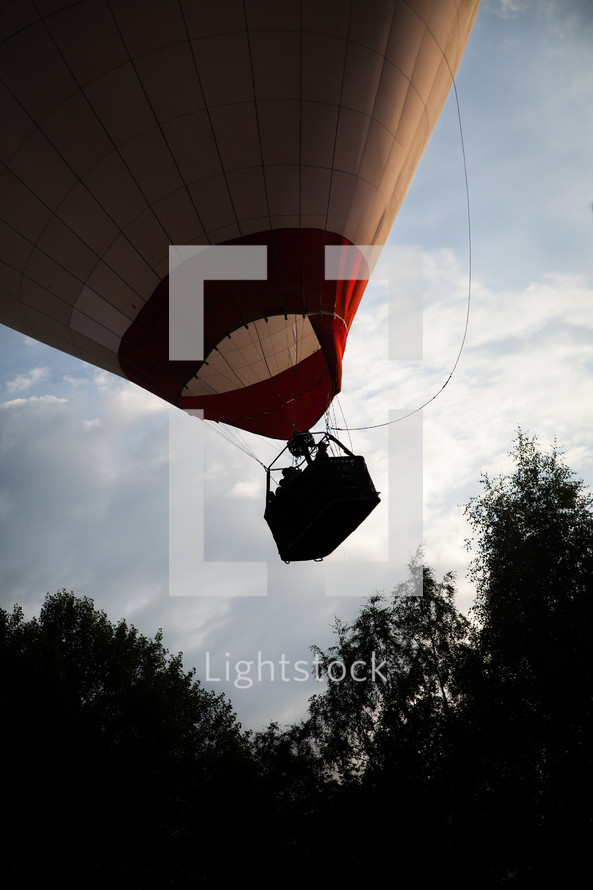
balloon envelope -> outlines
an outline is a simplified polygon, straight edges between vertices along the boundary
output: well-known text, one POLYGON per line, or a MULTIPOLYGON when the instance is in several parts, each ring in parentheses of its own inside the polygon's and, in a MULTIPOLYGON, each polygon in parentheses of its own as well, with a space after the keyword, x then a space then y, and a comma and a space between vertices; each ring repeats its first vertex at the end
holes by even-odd
POLYGON ((374 0, 303 0, 289 4, 258 0, 216 2, 120 0, 115 4, 42 0, 36 4, 11 4, 3 13, 0 66, 2 120, 0 194, 0 320, 12 328, 129 379, 181 408, 202 408, 205 417, 280 439, 313 426, 340 389, 342 359, 347 335, 370 273, 362 256, 339 281, 325 279, 325 246, 383 245, 448 93, 472 27, 480 0, 374 0), (267 279, 204 282, 203 359, 171 360, 169 350, 169 245, 264 245, 267 252, 267 279))

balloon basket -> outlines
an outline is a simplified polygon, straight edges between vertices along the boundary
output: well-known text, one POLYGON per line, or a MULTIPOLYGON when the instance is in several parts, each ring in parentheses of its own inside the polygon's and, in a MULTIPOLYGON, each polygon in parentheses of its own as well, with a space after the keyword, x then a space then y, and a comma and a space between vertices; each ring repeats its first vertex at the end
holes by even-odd
POLYGON ((381 501, 375 488, 363 457, 354 455, 333 437, 326 434, 323 440, 332 439, 346 454, 331 456, 319 450, 317 459, 307 456, 303 469, 288 468, 291 472, 286 471, 285 484, 271 490, 271 466, 268 470, 267 500, 264 517, 269 526, 281 557, 285 562, 315 560, 320 560, 332 553, 370 514, 381 501))

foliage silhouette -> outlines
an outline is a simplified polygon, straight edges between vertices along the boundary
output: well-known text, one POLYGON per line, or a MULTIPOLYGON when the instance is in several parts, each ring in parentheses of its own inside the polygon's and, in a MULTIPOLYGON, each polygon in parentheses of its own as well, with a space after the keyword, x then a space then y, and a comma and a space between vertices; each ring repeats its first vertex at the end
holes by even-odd
POLYGON ((469 623, 454 607, 454 578, 449 574, 438 584, 431 570, 415 561, 410 566, 410 578, 397 586, 389 597, 377 594, 371 597, 351 625, 336 620, 335 629, 339 642, 325 653, 313 646, 322 673, 328 680, 328 689, 310 700, 308 729, 317 744, 327 768, 346 781, 384 769, 408 739, 420 758, 428 752, 430 739, 450 713, 455 697, 452 685, 457 652, 467 636, 469 623), (415 596, 418 574, 422 577, 423 596, 415 596))
MULTIPOLYGON (((171 656, 163 646, 160 631, 151 641, 121 620, 116 626, 88 600, 64 591, 46 598, 38 620, 25 621, 18 606, 11 614, 0 610, 0 704, 5 745, 10 754, 10 768, 4 775, 2 801, 5 848, 11 852, 4 870, 8 885, 32 887, 36 880, 58 878, 63 886, 186 886, 196 886, 194 874, 202 868, 208 879, 204 886, 219 886, 210 872, 221 846, 220 823, 250 789, 250 749, 228 701, 205 690, 182 666, 181 655, 171 656)), ((221 880, 229 865, 223 858, 216 866, 216 881, 221 880)))
MULTIPOLYGON (((310 701, 309 719, 301 725, 326 771, 342 783, 334 796, 336 810, 348 824, 356 825, 356 846, 343 845, 338 856, 351 876, 379 875, 395 858, 399 878, 426 885, 446 879, 465 887, 537 887, 550 880, 575 880, 587 863, 593 812, 593 677, 589 650, 593 633, 593 523, 591 497, 564 462, 555 444, 548 453, 520 430, 513 450, 514 472, 496 479, 482 478, 484 494, 471 500, 465 509, 474 535, 468 543, 474 554, 470 572, 478 591, 471 624, 454 608, 454 578, 437 583, 430 569, 423 569, 424 597, 402 597, 401 585, 390 597, 372 596, 353 623, 336 622, 337 643, 326 652, 316 651, 326 675, 332 662, 369 661, 373 652, 385 663, 386 682, 356 682, 349 674, 310 701), (358 816, 365 811, 390 814, 367 825, 358 816)), ((408 589, 414 590, 419 566, 412 563, 408 589)))
POLYGON ((533 888, 550 882, 575 883, 588 863, 593 813, 593 677, 590 649, 593 632, 593 503, 554 445, 547 453, 520 430, 513 450, 514 472, 494 479, 482 477, 483 493, 467 504, 477 598, 469 621, 455 607, 455 579, 449 574, 440 581, 415 558, 408 578, 387 595, 372 595, 352 622, 335 621, 336 643, 326 651, 311 647, 328 687, 311 699, 306 720, 252 734, 243 732, 228 701, 209 692, 164 648, 161 633, 149 640, 123 621, 114 626, 91 602, 64 591, 47 598, 38 619, 25 622, 21 608, 0 612, 0 708, 6 752, 1 803, 5 840, 4 886, 22 887, 59 878, 61 886, 223 888, 246 882, 300 882, 330 878, 347 886, 383 879, 387 870, 404 886, 454 882, 458 888, 533 888))
POLYGON ((333 794, 333 812, 340 815, 339 828, 331 838, 338 870, 345 881, 383 880, 386 869, 392 870, 399 880, 426 887, 435 880, 456 876, 455 859, 438 824, 443 815, 443 790, 450 778, 442 776, 459 696, 455 673, 468 641, 469 621, 456 609, 454 576, 448 574, 438 583, 431 568, 421 566, 418 555, 410 565, 410 576, 388 595, 373 595, 350 625, 336 620, 337 643, 325 652, 313 646, 321 671, 329 681, 326 690, 310 699, 309 716, 299 729, 312 745, 327 775, 339 783, 333 794), (427 843, 436 857, 426 857, 427 843), (421 576, 423 596, 417 596, 421 576))
POLYGON ((477 622, 463 672, 465 749, 474 771, 473 805, 485 828, 476 842, 482 861, 490 861, 493 880, 512 878, 519 887, 555 878, 564 883, 584 865, 593 816, 590 793, 592 788, 593 686, 590 651, 593 627, 593 505, 591 496, 565 463, 555 443, 547 453, 520 430, 513 449, 514 473, 493 479, 483 476, 484 495, 471 500, 465 509, 474 533, 468 544, 476 554, 470 571, 478 589, 474 610, 477 622))

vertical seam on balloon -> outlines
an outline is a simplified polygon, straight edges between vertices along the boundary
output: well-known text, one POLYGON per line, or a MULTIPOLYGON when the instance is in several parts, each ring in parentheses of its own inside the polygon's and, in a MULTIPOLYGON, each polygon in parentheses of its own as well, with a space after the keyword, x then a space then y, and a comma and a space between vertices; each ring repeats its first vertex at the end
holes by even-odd
MULTIPOLYGON (((169 144, 163 128, 154 108, 140 76, 137 70, 136 65, 130 54, 130 60, 148 104, 153 114, 159 130, 166 145, 176 170, 178 173, 183 187, 188 196, 204 234, 210 239, 203 222, 195 202, 189 190, 176 158, 169 144)), ((191 45, 191 42, 182 6, 178 2, 178 6, 185 30, 188 46, 192 55, 196 76, 204 104, 206 104, 202 85, 199 76, 191 45)), ((120 32, 120 36, 125 47, 125 42, 120 32)))
MULTIPOLYGON (((217 138, 210 111, 210 106, 207 101, 199 71, 197 60, 187 26, 187 22, 182 9, 181 12, 186 31, 188 43, 190 49, 195 72, 204 103, 204 110, 208 120, 220 167, 222 177, 223 177, 239 234, 243 235, 239 218, 233 200, 232 193, 225 168, 223 163, 219 145, 217 138)), ((209 243, 212 243, 211 237, 205 226, 201 225, 204 231, 209 243)))
MULTIPOLYGON (((161 125, 139 75, 133 58, 129 50, 112 7, 112 3, 108 0, 106 4, 116 29, 128 56, 129 61, 136 76, 137 80, 151 110, 156 125, 163 139, 180 179, 182 185, 188 194, 200 225, 206 237, 210 240, 193 200, 188 190, 183 176, 166 138, 161 125)), ((156 216, 151 203, 129 168, 118 147, 114 145, 115 149, 146 202, 148 209, 156 216)), ((191 51, 191 44, 183 12, 178 3, 189 46, 191 51)), ((170 244, 173 244, 173 239, 159 218, 158 222, 166 235, 170 244)), ((152 336, 150 331, 145 331, 145 337, 156 344, 156 340, 152 336)), ((204 97, 202 86, 196 67, 196 75, 203 99, 204 97)), ((195 66, 195 59, 192 52, 195 66)))
POLYGON ((259 144, 260 158, 266 203, 267 213, 270 231, 272 228, 270 208, 268 190, 265 172, 259 116, 252 55, 250 36, 250 29, 245 2, 245 0, 243 0, 243 9, 245 20, 245 29, 251 73, 251 80, 255 115, 259 144))
MULTIPOLYGON (((328 194, 328 202, 324 229, 323 248, 325 256, 326 237, 329 221, 329 214, 332 198, 332 189, 334 178, 335 161, 340 123, 345 73, 348 55, 348 49, 350 41, 351 26, 352 20, 352 2, 350 2, 349 9, 349 18, 345 41, 344 55, 341 80, 340 85, 340 93, 337 107, 336 124, 330 172, 330 178, 328 194)), ((322 293, 320 293, 320 310, 322 307, 322 293)))
MULTIPOLYGON (((244 238, 239 217, 233 199, 232 191, 229 182, 227 172, 224 166, 219 145, 211 116, 210 109, 203 87, 193 46, 189 36, 185 17, 183 17, 196 75, 204 102, 204 109, 207 116, 214 142, 220 166, 237 227, 240 236, 244 238)), ((253 70, 251 62, 251 52, 249 43, 247 17, 245 3, 243 3, 243 12, 252 76, 253 98, 259 136, 259 122, 257 118, 257 107, 253 77, 253 70)), ((235 307, 245 326, 247 327, 240 303, 237 301, 233 287, 229 287, 228 291, 235 307)), ((208 241, 212 242, 210 236, 207 232, 208 241)), ((268 204, 267 193, 266 194, 266 204, 268 204)), ((264 176, 264 189, 266 188, 264 176)))
MULTIPOLYGON (((79 93, 84 99, 93 115, 104 132, 113 147, 113 150, 117 155, 141 194, 146 204, 145 212, 147 208, 154 214, 152 206, 121 153, 110 134, 88 99, 87 95, 55 41, 53 36, 44 18, 38 13, 41 22, 56 52, 59 56, 64 64, 77 87, 79 93)), ((117 231, 117 235, 112 244, 116 241, 119 236, 123 236, 133 251, 135 251, 146 266, 154 273, 154 269, 130 239, 124 230, 116 222, 104 206, 100 204, 84 182, 76 173, 70 164, 54 146, 54 149, 64 163, 71 171, 75 179, 75 183, 74 188, 78 185, 88 193, 92 200, 98 204, 107 217, 113 224, 117 231)), ((99 255, 96 250, 84 242, 86 247, 97 257, 97 262, 94 267, 96 269, 100 263, 102 263, 137 296, 141 302, 145 302, 141 294, 131 286, 129 282, 125 281, 116 269, 111 266, 105 259, 106 250, 103 255, 99 255)), ((131 64, 140 85, 146 95, 141 81, 137 72, 131 56, 128 50, 124 39, 109 3, 106 4, 123 45, 126 50, 130 64, 131 64)), ((62 300, 70 307, 71 313, 75 309, 87 318, 91 318, 88 314, 81 309, 76 307, 76 303, 72 305, 66 301, 62 300)), ((38 250, 46 256, 60 268, 65 268, 36 245, 31 242, 34 248, 38 250)), ((116 337, 117 341, 121 344, 122 337, 108 326, 103 324, 104 328, 116 337)), ((114 356, 119 365, 118 354, 119 350, 112 350, 97 342, 97 345, 108 349, 114 356)), ((58 218, 62 224, 76 235, 78 234, 58 215, 58 218)), ((41 201, 50 211, 51 215, 50 219, 58 214, 52 207, 41 201)), ((151 335, 150 331, 146 331, 145 336, 151 341, 156 342, 151 335)), ((41 127, 34 121, 33 121, 37 130, 45 136, 41 127)), ((149 103, 158 127, 161 129, 151 104, 149 103)), ((27 110, 19 103, 31 121, 33 119, 27 110)), ((166 230, 159 219, 159 224, 167 236, 166 230)), ((87 283, 90 273, 86 280, 81 282, 84 286, 88 286, 87 283)), ((133 319, 129 319, 130 323, 128 327, 135 322, 133 319)), ((32 280, 28 278, 30 277, 23 274, 22 278, 32 280)), ((73 276, 76 280, 81 281, 77 276, 73 276)), ((69 326, 64 329, 70 332, 69 326)), ((44 231, 50 220, 48 222, 42 231, 44 231)), ((52 294, 60 299, 58 295, 52 294)), ((68 195, 72 190, 70 188, 68 195)))
MULTIPOLYGON (((266 176, 266 168, 264 163, 260 123, 258 106, 252 55, 250 36, 250 29, 245 6, 245 0, 243 0, 243 6, 246 28, 246 34, 250 64, 253 95, 254 99, 254 106, 259 144, 260 155, 262 174, 268 219, 275 260, 277 270, 281 272, 281 266, 278 260, 276 239, 274 234, 274 230, 272 225, 267 181, 266 176)), ((284 289, 280 280, 280 287, 285 313, 286 316, 286 305, 284 299, 284 289)))
MULTIPOLYGON (((173 160, 182 184, 184 183, 176 161, 172 154, 167 141, 164 135, 162 128, 139 75, 132 55, 129 50, 120 28, 119 23, 113 11, 111 0, 107 0, 106 4, 119 37, 128 57, 129 63, 133 70, 139 85, 146 98, 152 113, 156 127, 163 138, 173 160)), ((147 207, 154 213, 152 205, 140 184, 135 177, 120 150, 96 113, 92 105, 87 98, 82 86, 79 83, 79 87, 93 113, 105 131, 119 157, 129 173, 146 203, 147 207)), ((159 219, 159 224, 167 236, 170 244, 173 243, 170 234, 159 219)))
MULTIPOLYGON (((258 136, 262 176, 270 234, 270 238, 276 267, 280 272, 281 267, 278 262, 277 247, 274 231, 271 220, 270 206, 267 181, 266 176, 266 169, 263 156, 262 142, 258 106, 250 37, 250 29, 247 14, 245 0, 243 0, 243 11, 245 22, 245 29, 251 72, 251 78, 255 116, 258 136)), ((280 281, 283 305, 286 315, 286 307, 284 299, 284 290, 280 281)))
POLYGON ((257 339, 258 346, 260 350, 261 355, 267 370, 270 380, 276 375, 273 375, 270 368, 266 357, 265 352, 261 339, 257 326, 257 322, 254 322, 253 326, 257 339))
MULTIPOLYGON (((422 104, 424 116, 427 122, 427 131, 430 131, 428 115, 426 104, 420 95, 413 82, 414 71, 416 67, 422 44, 421 42, 410 76, 407 76, 404 71, 392 62, 388 60, 408 81, 408 87, 406 95, 412 90, 416 95, 422 104)), ((452 73, 444 52, 432 31, 428 25, 429 11, 425 20, 407 0, 404 0, 406 6, 422 25, 427 33, 431 36, 439 50, 453 80, 452 73)), ((376 227, 373 239, 376 240, 383 225, 385 218, 392 219, 393 215, 391 208, 393 205, 393 195, 392 200, 383 213, 376 227)), ((397 125, 394 134, 394 141, 397 141, 397 125)), ((405 159, 409 159, 409 152, 405 159)))
MULTIPOLYGON (((334 177, 334 171, 339 129, 340 123, 345 74, 348 55, 348 49, 351 37, 352 11, 352 2, 350 2, 349 11, 348 27, 346 33, 340 92, 337 108, 336 123, 330 173, 330 179, 328 193, 328 203, 326 213, 326 217, 323 235, 323 265, 325 268, 325 249, 327 245, 326 239, 329 220, 329 214, 332 198, 332 189, 334 177)), ((332 379, 330 387, 333 400, 335 387, 332 379)), ((323 280, 320 295, 320 311, 322 307, 323 280)), ((335 295, 334 297, 334 309, 335 307, 335 295)))
MULTIPOLYGON (((52 218, 57 217, 63 225, 78 238, 78 233, 58 215, 57 210, 52 207, 36 195, 37 200, 46 207, 50 212, 50 217, 34 243, 27 238, 32 247, 31 253, 28 258, 27 263, 28 265, 34 250, 37 250, 45 256, 58 267, 63 269, 75 279, 80 282, 83 286, 87 286, 88 278, 101 262, 144 303, 143 296, 126 281, 122 277, 117 270, 110 265, 104 258, 106 253, 109 248, 101 255, 92 247, 87 242, 83 242, 88 249, 98 259, 91 271, 85 280, 80 279, 38 246, 38 242, 44 232, 49 224, 52 218)), ((93 115, 102 129, 130 176, 137 186, 139 191, 146 202, 147 206, 151 209, 150 204, 118 149, 109 133, 90 102, 89 101, 83 88, 57 45, 44 17, 36 10, 40 22, 52 44, 54 49, 67 69, 71 77, 77 88, 78 93, 83 97, 93 115)), ((121 234, 124 237, 130 246, 138 255, 144 264, 154 273, 154 270, 103 205, 99 203, 88 187, 61 152, 52 144, 53 149, 73 175, 75 182, 71 189, 65 194, 69 196, 78 185, 89 195, 91 199, 99 205, 106 216, 114 226, 117 231, 115 239, 111 242, 110 248, 121 234)), ((14 93, 10 90, 11 95, 34 125, 36 130, 46 139, 48 138, 40 125, 32 116, 29 111, 22 103, 14 93)), ((29 280, 46 290, 48 290, 25 274, 24 271, 20 273, 23 279, 29 280)), ((18 177, 14 171, 10 170, 11 174, 26 188, 30 191, 29 187, 18 177)), ((51 294, 59 298, 73 310, 75 305, 63 299, 56 294, 51 294)), ((118 334, 110 329, 104 326, 112 334, 120 339, 118 334)), ((63 205, 65 198, 63 198, 59 204, 58 209, 63 205)), ((91 318, 84 311, 78 310, 86 317, 91 318)), ((69 326, 66 330, 70 331, 69 326)))
MULTIPOLYGON (((302 159, 303 137, 303 110, 302 106, 303 86, 303 19, 302 0, 300 0, 299 5, 299 196, 298 200, 299 216, 299 237, 301 256, 301 294, 304 312, 306 307, 305 292, 305 268, 304 239, 302 209, 302 159)), ((295 338, 295 384, 296 392, 300 392, 299 377, 299 348, 301 344, 299 339, 298 324, 298 317, 294 319, 295 338)), ((290 409, 292 413, 291 423, 294 431, 296 411, 294 406, 290 409)))
MULTIPOLYGON (((92 289, 87 283, 90 276, 101 263, 134 294, 141 303, 145 302, 141 294, 124 279, 117 270, 105 260, 105 254, 109 248, 101 255, 85 241, 79 238, 78 233, 59 216, 57 212, 64 202, 65 198, 61 200, 57 210, 37 195, 36 200, 48 209, 50 216, 38 236, 36 241, 32 241, 12 226, 7 224, 31 245, 31 250, 23 270, 17 270, 21 278, 19 286, 19 305, 30 305, 22 302, 22 281, 30 281, 38 287, 63 303, 70 309, 70 316, 75 308, 86 318, 93 320, 86 312, 62 297, 57 293, 51 291, 25 273, 35 250, 49 259, 52 264, 68 273, 71 277, 85 287, 92 289), (95 256, 97 261, 85 279, 80 278, 64 266, 42 248, 38 246, 39 240, 47 228, 53 218, 57 218, 63 226, 82 242, 89 251, 95 256)), ((75 180, 74 185, 67 191, 66 196, 70 195, 76 186, 80 186, 101 209, 117 231, 117 235, 108 247, 112 246, 120 235, 124 237, 130 246, 138 255, 144 264, 154 273, 154 270, 107 210, 95 197, 83 180, 77 174, 70 163, 54 145, 49 143, 56 154, 72 174, 75 180)), ((78 93, 82 95, 113 147, 115 151, 137 185, 135 180, 109 134, 87 98, 85 93, 70 67, 63 56, 46 24, 45 19, 40 19, 56 51, 62 60, 78 89, 78 93)), ((36 121, 15 94, 10 90, 10 94, 33 124, 36 130, 49 142, 41 126, 36 121)), ((4 168, 31 193, 29 186, 10 168, 4 168)), ((88 338, 102 349, 106 349, 117 359, 119 354, 104 344, 88 338)), ((121 335, 105 325, 101 326, 121 342, 121 335)), ((42 316, 51 317, 40 309, 31 307, 42 316)), ((70 334, 72 329, 69 325, 63 324, 64 331, 70 334)), ((71 347, 75 346, 80 349, 70 338, 66 340, 71 347)), ((139 192, 145 197, 141 190, 138 185, 139 192)), ((134 319, 129 319, 131 325, 134 319)))
MULTIPOLYGON (((237 369, 232 366, 224 352, 220 350, 215 346, 214 348, 224 362, 227 366, 230 373, 236 377, 239 384, 239 388, 243 388, 247 386, 246 382, 241 377, 237 369)), ((200 369, 198 369, 192 379, 198 379, 200 369)), ((232 339, 232 332, 230 332, 225 339, 232 339)), ((186 389, 188 385, 189 380, 183 388, 186 389)), ((214 393, 219 393, 215 389, 214 393)))
MULTIPOLYGON (((381 122, 375 114, 381 84, 386 67, 386 64, 391 64, 387 57, 388 50, 393 27, 395 12, 395 2, 391 9, 391 17, 389 27, 387 34, 386 41, 382 55, 382 64, 378 87, 373 102, 373 107, 370 116, 370 120, 374 120, 381 124, 381 122)), ((385 208, 380 219, 375 228, 373 235, 373 243, 376 243, 376 239, 382 223, 385 213, 385 208)), ((383 181, 385 167, 383 167, 381 183, 383 181)), ((395 133, 393 133, 393 139, 395 142, 395 133)))

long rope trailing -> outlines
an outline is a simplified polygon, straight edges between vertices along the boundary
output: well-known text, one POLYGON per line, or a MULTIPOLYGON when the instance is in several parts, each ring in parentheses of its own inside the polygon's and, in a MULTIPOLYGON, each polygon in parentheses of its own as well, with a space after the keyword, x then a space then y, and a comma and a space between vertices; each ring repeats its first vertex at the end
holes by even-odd
POLYGON ((424 409, 439 396, 449 383, 459 363, 464 347, 468 331, 471 305, 472 275, 472 244, 470 200, 465 147, 461 113, 458 93, 455 78, 452 78, 458 121, 461 145, 463 163, 465 187, 468 236, 468 274, 467 305, 465 323, 462 339, 455 361, 447 378, 438 391, 419 406, 406 414, 393 420, 377 424, 358 427, 340 427, 334 426, 329 428, 338 431, 361 431, 388 426, 402 421, 424 409))

